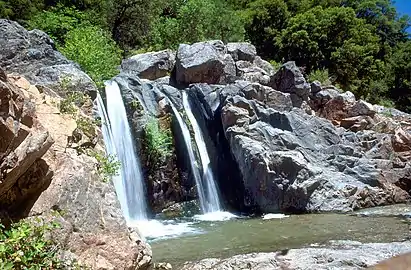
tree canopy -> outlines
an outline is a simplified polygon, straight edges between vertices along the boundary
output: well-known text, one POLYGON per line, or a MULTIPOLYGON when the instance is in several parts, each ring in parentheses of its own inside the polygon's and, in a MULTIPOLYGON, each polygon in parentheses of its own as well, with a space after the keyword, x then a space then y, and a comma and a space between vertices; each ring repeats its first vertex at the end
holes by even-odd
POLYGON ((304 71, 307 78, 315 78, 321 73, 329 75, 329 80, 369 101, 395 105, 401 109, 411 111, 411 39, 406 30, 410 25, 409 17, 399 15, 391 0, 168 0, 0 0, 0 16, 18 21, 27 27, 40 29, 50 34, 65 55, 77 61, 97 81, 112 75, 120 60, 119 53, 121 48, 123 56, 136 51, 157 50, 167 48, 175 49, 179 43, 190 43, 211 39, 220 39, 226 42, 246 40, 254 44, 262 57, 275 62, 295 61, 304 71), (82 46, 87 53, 82 54, 76 46, 82 46), (98 68, 105 63, 110 67, 106 69, 98 68), (92 65, 93 54, 98 64, 92 65), (103 50, 106 54, 104 58, 100 57, 103 50))

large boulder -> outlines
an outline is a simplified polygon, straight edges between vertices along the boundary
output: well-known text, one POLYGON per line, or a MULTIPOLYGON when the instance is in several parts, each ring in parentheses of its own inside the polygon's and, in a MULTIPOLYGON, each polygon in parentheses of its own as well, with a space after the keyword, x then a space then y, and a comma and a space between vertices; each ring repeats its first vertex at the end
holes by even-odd
POLYGON ((253 62, 257 55, 256 49, 255 46, 249 43, 244 42, 240 42, 238 43, 228 43, 227 46, 227 52, 233 57, 234 61, 238 61, 241 60, 251 62, 253 62))
POLYGON ((295 62, 286 62, 272 77, 269 86, 276 90, 287 93, 290 93, 295 107, 300 107, 304 101, 308 101, 308 98, 310 94, 311 87, 306 81, 303 75, 300 70, 296 65, 295 62))
POLYGON ((206 83, 213 84, 225 82, 227 61, 232 64, 232 60, 225 59, 225 52, 226 50, 224 44, 220 41, 210 41, 206 42, 193 43, 192 45, 182 44, 178 48, 176 60, 176 82, 183 85, 187 85, 191 83, 206 83))
POLYGON ((136 75, 143 79, 154 80, 166 76, 170 75, 174 67, 175 63, 175 55, 173 51, 169 50, 165 50, 157 52, 151 52, 140 54, 135 55, 122 61, 121 68, 124 72, 131 73, 136 75))
POLYGON ((87 93, 93 97, 96 95, 97 87, 90 77, 81 70, 78 65, 70 61, 57 51, 54 43, 48 35, 41 31, 37 30, 28 31, 16 22, 4 19, 0 19, 0 66, 9 73, 13 72, 26 77, 30 82, 39 86, 50 88, 56 91, 61 95, 65 95, 64 81, 69 81, 77 86, 75 88, 87 93))

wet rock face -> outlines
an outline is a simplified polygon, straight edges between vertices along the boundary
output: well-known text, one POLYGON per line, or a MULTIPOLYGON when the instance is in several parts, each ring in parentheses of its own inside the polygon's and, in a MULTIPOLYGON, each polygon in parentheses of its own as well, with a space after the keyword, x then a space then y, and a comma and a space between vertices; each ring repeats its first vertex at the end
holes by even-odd
POLYGON ((15 22, 3 19, 0 19, 0 65, 9 73, 13 72, 17 74, 22 75, 32 83, 41 86, 52 89, 64 97, 65 91, 61 86, 63 79, 69 80, 78 86, 77 88, 93 97, 96 95, 97 87, 87 74, 81 71, 78 65, 66 59, 61 53, 56 50, 54 42, 44 32, 37 30, 28 31, 15 22))
POLYGON ((345 241, 339 241, 327 246, 318 248, 312 248, 292 249, 284 252, 268 253, 257 253, 234 256, 226 259, 205 259, 195 263, 188 263, 181 269, 186 270, 206 270, 229 269, 253 269, 257 270, 294 269, 340 269, 351 270, 362 268, 371 267, 368 269, 402 269, 408 264, 405 256, 389 261, 374 265, 393 256, 409 252, 411 246, 410 242, 382 243, 362 244, 357 242, 345 241))
POLYGON ((169 102, 173 102, 177 108, 181 108, 181 93, 175 88, 167 84, 157 83, 145 80, 141 80, 128 73, 118 75, 115 79, 121 90, 132 132, 135 139, 135 147, 142 163, 142 168, 147 190, 147 197, 153 213, 160 213, 164 209, 174 204, 188 200, 195 199, 195 194, 192 194, 192 189, 195 188, 193 182, 188 180, 189 165, 186 153, 177 122, 174 118, 169 102), (179 135, 174 137, 172 154, 163 159, 159 160, 152 156, 148 147, 147 135, 145 129, 146 124, 154 119, 157 120, 163 130, 168 131, 173 130, 174 133, 179 135))

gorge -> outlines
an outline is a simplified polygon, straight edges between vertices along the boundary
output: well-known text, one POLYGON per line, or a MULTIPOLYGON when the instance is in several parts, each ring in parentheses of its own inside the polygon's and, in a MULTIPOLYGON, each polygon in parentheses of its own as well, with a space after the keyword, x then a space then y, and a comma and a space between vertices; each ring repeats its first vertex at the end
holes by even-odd
MULTIPOLYGON (((210 41, 180 45, 176 53, 169 50, 139 54, 123 60, 118 75, 106 82, 104 91, 100 91, 89 77, 56 50, 51 39, 39 30, 28 31, 14 22, 0 19, 1 108, 0 205, 5 217, 47 216, 52 210, 61 213, 58 218, 63 225, 64 237, 60 236, 61 246, 73 257, 93 269, 146 269, 153 266, 151 260, 171 262, 175 269, 282 269, 353 269, 369 267, 382 260, 411 250, 408 219, 411 211, 407 205, 373 211, 373 207, 408 203, 411 195, 411 116, 395 109, 371 104, 333 86, 307 81, 301 69, 292 62, 285 63, 278 69, 259 57, 253 44, 210 41), (69 76, 73 92, 85 93, 94 99, 94 108, 98 113, 100 121, 84 128, 84 119, 97 120, 91 104, 82 101, 75 115, 62 112, 61 102, 69 97, 61 80, 69 76), (119 161, 120 169, 106 181, 100 180, 98 155, 89 155, 90 151, 103 152, 119 161), (261 220, 263 214, 287 214, 283 219, 261 220), (147 241, 154 247, 152 253, 147 241)), ((157 269, 167 269, 167 265, 157 264, 157 269)))

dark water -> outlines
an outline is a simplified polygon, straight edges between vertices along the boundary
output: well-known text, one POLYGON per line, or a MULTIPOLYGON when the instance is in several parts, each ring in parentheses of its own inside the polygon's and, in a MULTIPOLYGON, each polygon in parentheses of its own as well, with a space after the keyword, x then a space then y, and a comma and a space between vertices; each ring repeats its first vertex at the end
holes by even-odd
POLYGON ((174 269, 179 269, 183 262, 215 257, 223 258, 239 254, 254 252, 271 252, 279 250, 302 247, 317 243, 324 244, 331 240, 353 240, 363 242, 387 242, 400 241, 409 235, 409 225, 404 219, 393 217, 363 217, 339 214, 312 214, 310 215, 296 215, 281 219, 264 220, 260 219, 240 219, 221 222, 201 222, 196 225, 202 232, 201 234, 186 236, 172 239, 155 241, 151 243, 155 262, 168 262, 172 264, 174 269))

